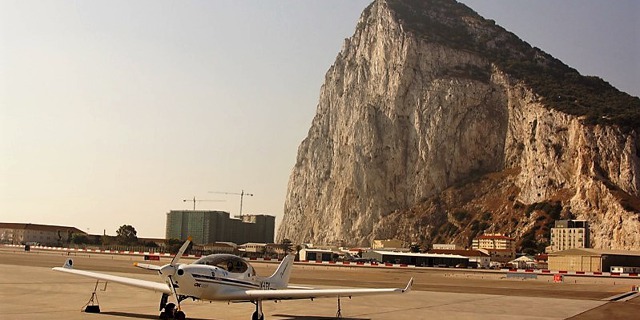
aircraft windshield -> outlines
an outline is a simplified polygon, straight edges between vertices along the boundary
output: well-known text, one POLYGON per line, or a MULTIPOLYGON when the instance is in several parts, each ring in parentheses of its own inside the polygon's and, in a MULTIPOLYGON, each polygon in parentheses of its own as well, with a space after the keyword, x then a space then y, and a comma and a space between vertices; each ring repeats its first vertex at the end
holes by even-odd
POLYGON ((229 272, 236 273, 243 273, 247 271, 248 267, 247 263, 241 258, 233 255, 221 254, 208 255, 210 256, 203 257, 195 261, 194 264, 201 264, 213 266, 223 269, 229 272))

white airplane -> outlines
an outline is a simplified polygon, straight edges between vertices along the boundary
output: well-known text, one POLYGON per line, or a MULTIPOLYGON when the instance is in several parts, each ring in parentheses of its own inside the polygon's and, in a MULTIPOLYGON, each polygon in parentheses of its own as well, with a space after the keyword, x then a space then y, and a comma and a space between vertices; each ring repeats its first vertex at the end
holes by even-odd
MULTIPOLYGON (((405 288, 361 288, 317 289, 288 286, 295 256, 291 254, 284 258, 274 273, 269 277, 258 277, 253 267, 242 258, 231 254, 215 254, 203 257, 190 264, 178 264, 179 260, 188 247, 190 240, 187 240, 170 263, 163 266, 135 263, 138 267, 158 272, 164 283, 143 280, 87 271, 73 269, 73 260, 68 258, 63 267, 56 267, 52 270, 97 279, 91 302, 96 293, 96 289, 100 281, 116 283, 151 290, 161 293, 160 311, 164 310, 159 317, 166 319, 186 319, 185 313, 181 310, 180 302, 189 298, 197 300, 240 302, 251 302, 256 306, 255 311, 252 315, 252 320, 264 320, 262 300, 272 300, 311 299, 323 297, 338 297, 338 315, 340 315, 340 297, 347 297, 378 294, 405 293, 410 291, 413 281, 412 277, 405 288), (179 305, 176 311, 174 303, 167 303, 170 294, 179 305)), ((99 308, 93 312, 99 312, 99 308)))

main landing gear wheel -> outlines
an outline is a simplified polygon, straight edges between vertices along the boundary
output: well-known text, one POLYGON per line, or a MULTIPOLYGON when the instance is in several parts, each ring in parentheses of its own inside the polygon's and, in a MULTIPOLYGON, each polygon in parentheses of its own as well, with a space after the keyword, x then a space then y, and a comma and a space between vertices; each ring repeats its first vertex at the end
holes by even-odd
POLYGON ((161 312, 159 318, 165 320, 174 319, 175 313, 175 304, 171 303, 169 303, 164 306, 164 311, 161 312))
POLYGON ((179 310, 179 311, 176 312, 174 317, 175 319, 176 320, 185 320, 186 318, 186 316, 184 312, 179 310))
POLYGON ((264 320, 264 313, 261 317, 259 316, 257 311, 252 314, 252 320, 264 320))

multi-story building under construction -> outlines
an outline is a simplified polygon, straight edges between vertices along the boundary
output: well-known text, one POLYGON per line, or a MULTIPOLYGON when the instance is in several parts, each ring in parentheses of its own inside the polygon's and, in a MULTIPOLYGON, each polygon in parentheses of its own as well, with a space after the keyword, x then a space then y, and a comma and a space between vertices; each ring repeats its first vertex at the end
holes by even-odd
POLYGON ((194 243, 199 244, 205 244, 217 242, 233 242, 239 244, 250 242, 272 243, 274 239, 275 221, 275 217, 267 215, 243 215, 238 219, 230 218, 230 213, 223 211, 193 210, 173 210, 167 213, 166 228, 166 239, 175 239, 186 240, 190 235, 194 243))

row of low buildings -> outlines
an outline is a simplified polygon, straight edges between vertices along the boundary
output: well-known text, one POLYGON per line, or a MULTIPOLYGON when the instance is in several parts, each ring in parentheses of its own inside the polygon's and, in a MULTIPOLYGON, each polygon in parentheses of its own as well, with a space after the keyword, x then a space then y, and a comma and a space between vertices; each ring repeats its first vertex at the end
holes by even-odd
MULTIPOLYGON (((526 256, 516 257, 516 239, 502 234, 484 234, 472 240, 472 250, 463 250, 453 244, 435 244, 428 254, 447 254, 457 257, 461 256, 469 258, 469 264, 484 267, 498 265, 530 269, 534 268, 573 271, 598 272, 608 272, 614 270, 638 270, 640 266, 640 251, 589 249, 590 234, 587 221, 581 220, 556 220, 550 231, 550 244, 546 249, 547 254, 541 254, 534 257, 526 256)), ((387 244, 398 248, 403 245, 396 240, 376 240, 373 245, 374 249, 384 248, 387 244)), ((394 259, 398 261, 418 261, 407 256, 403 259, 394 259)), ((381 259, 394 260, 393 255, 381 259)), ((381 253, 377 253, 375 257, 381 257, 381 253)))
MULTIPOLYGON (((268 215, 243 215, 237 219, 231 218, 229 212, 219 211, 204 211, 191 210, 187 211, 171 211, 167 214, 165 239, 178 239, 184 241, 190 236, 194 244, 203 245, 228 242, 229 243, 270 243, 274 242, 275 222, 275 217, 268 215)), ((74 234, 90 235, 74 227, 25 223, 0 223, 0 244, 38 244, 48 246, 59 246, 70 243, 74 234)), ((146 239, 163 245, 164 239, 146 239)))
POLYGON ((74 227, 50 225, 23 223, 0 223, 0 244, 38 244, 50 246, 55 246, 70 242, 72 238, 73 234, 81 234, 86 235, 86 233, 74 227))
MULTIPOLYGON (((546 249, 547 253, 558 252, 573 249, 588 248, 589 244, 589 230, 587 221, 581 220, 557 220, 551 229, 550 240, 550 245, 546 249)), ((516 239, 503 234, 495 233, 486 233, 472 240, 471 248, 482 252, 488 254, 491 261, 502 263, 507 263, 516 259, 516 239)), ((372 249, 391 248, 401 248, 406 245, 400 240, 389 239, 391 240, 373 240, 372 249)), ((435 244, 433 249, 440 250, 451 250, 459 252, 461 248, 453 244, 435 244)), ((471 251, 466 254, 473 254, 471 251)))
MULTIPOLYGON (((486 233, 472 240, 471 249, 462 248, 454 244, 434 244, 432 249, 425 253, 410 253, 406 248, 406 243, 396 239, 374 240, 370 251, 363 252, 362 258, 366 260, 375 260, 380 262, 432 266, 475 266, 485 268, 500 266, 507 266, 517 268, 533 268, 575 271, 609 271, 612 266, 629 266, 640 265, 636 259, 640 254, 636 252, 588 249, 589 241, 589 230, 587 222, 583 220, 557 220, 551 230, 550 245, 546 249, 547 254, 540 254, 536 256, 516 256, 516 239, 503 234, 486 233)), ((320 251, 307 249, 308 254, 301 255, 301 260, 327 259, 331 255, 329 250, 320 251)))
POLYGON ((548 268, 552 270, 582 271, 587 272, 618 272, 616 267, 620 267, 624 270, 628 268, 635 271, 621 273, 639 273, 638 270, 640 267, 640 251, 614 250, 608 250, 585 248, 575 248, 556 252, 549 253, 548 262, 548 268))
POLYGON ((425 253, 411 252, 406 248, 402 248, 402 243, 396 240, 375 240, 374 245, 370 248, 319 247, 314 247, 311 245, 305 245, 299 250, 298 255, 299 260, 304 261, 342 261, 369 262, 401 264, 430 267, 483 267, 488 268, 490 265, 490 258, 488 253, 481 250, 466 250, 454 245, 443 245, 445 249, 438 249, 438 245, 434 245, 435 248, 425 253))
MULTIPOLYGON (((303 261, 327 261, 346 260, 411 265, 429 267, 469 267, 490 268, 496 266, 504 266, 504 263, 496 263, 485 250, 449 249, 433 249, 425 253, 415 253, 404 251, 389 251, 382 249, 360 250, 360 258, 350 259, 344 257, 348 250, 321 248, 305 248, 299 251, 299 259, 303 261)), ((541 254, 534 257, 522 256, 508 261, 506 265, 510 268, 525 269, 540 269, 572 271, 597 272, 640 273, 640 251, 604 250, 582 248, 565 250, 547 254, 541 254)))

